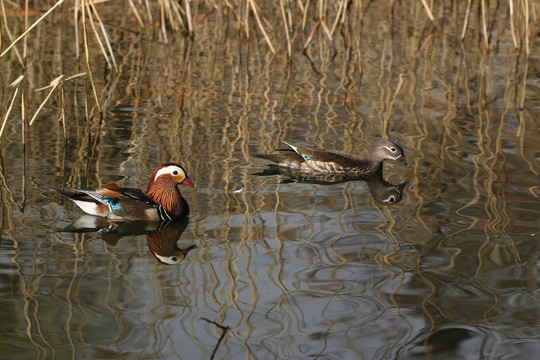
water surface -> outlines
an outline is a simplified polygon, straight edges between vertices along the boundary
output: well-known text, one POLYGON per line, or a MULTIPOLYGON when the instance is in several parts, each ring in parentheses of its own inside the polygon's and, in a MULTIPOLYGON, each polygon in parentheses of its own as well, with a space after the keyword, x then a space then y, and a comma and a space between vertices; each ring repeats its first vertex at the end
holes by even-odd
MULTIPOLYGON (((539 269, 540 191, 538 34, 532 33, 530 54, 514 48, 505 11, 493 11, 489 53, 483 47, 480 20, 473 15, 465 41, 459 41, 465 8, 440 8, 434 26, 418 4, 396 9, 412 16, 392 19, 385 4, 370 4, 359 22, 356 14, 334 37, 338 56, 319 31, 305 57, 300 53, 310 31, 295 30, 292 63, 286 58, 286 42, 276 34, 272 39, 279 52, 274 57, 255 27, 249 42, 236 29, 235 17, 194 9, 197 30, 194 41, 170 31, 167 45, 159 31, 128 32, 129 18, 109 29, 120 72, 111 72, 99 52, 93 52, 95 77, 103 110, 103 119, 96 110, 88 82, 80 78, 65 83, 66 142, 59 118, 60 99, 54 96, 31 127, 26 128, 26 148, 21 145, 21 107, 14 107, 0 143, 1 251, 0 358, 138 358, 369 359, 528 359, 540 356, 538 330, 540 323, 539 269), (151 231, 128 226, 130 234, 121 237, 61 231, 81 216, 79 208, 49 191, 53 188, 96 187, 112 181, 144 189, 155 167, 169 160, 182 163, 198 189, 181 188, 191 207, 190 223, 151 231), (402 143, 410 168, 391 162, 385 164, 384 180, 343 180, 274 170, 249 154, 274 151, 282 139, 363 156, 374 142, 388 136, 402 143), (166 249, 155 250, 159 240, 167 244, 166 249), (175 265, 163 263, 174 256, 175 265)), ((25 71, 21 70, 13 53, 2 59, 3 114, 13 90, 7 86, 22 72, 26 77, 28 110, 32 116, 46 94, 33 92, 58 75, 86 71, 85 64, 62 60, 53 43, 73 40, 71 18, 38 26, 25 71), (49 35, 56 23, 61 35, 49 35)), ((115 8, 108 14, 104 20, 111 25, 115 8)))

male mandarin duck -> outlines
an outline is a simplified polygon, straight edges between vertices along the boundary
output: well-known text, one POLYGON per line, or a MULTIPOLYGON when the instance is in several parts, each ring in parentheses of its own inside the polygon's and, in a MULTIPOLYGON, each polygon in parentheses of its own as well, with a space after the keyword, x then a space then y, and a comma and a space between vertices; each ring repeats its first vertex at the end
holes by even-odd
POLYGON ((96 191, 76 189, 70 191, 55 189, 60 194, 72 200, 85 212, 91 215, 105 217, 111 220, 124 221, 175 221, 187 217, 189 213, 189 206, 176 186, 181 184, 196 188, 181 165, 174 163, 167 163, 159 166, 154 172, 150 180, 146 194, 141 190, 133 188, 125 188, 113 183, 104 185, 96 191))
POLYGON ((403 148, 396 142, 391 140, 386 139, 379 141, 373 145, 369 151, 366 159, 359 159, 343 153, 297 146, 287 142, 283 141, 291 149, 276 149, 281 153, 273 154, 253 154, 254 157, 266 159, 274 162, 281 166, 295 169, 307 173, 317 173, 340 174, 348 175, 358 177, 367 177, 382 172, 383 165, 383 161, 387 159, 396 160, 408 166, 405 160, 403 148))

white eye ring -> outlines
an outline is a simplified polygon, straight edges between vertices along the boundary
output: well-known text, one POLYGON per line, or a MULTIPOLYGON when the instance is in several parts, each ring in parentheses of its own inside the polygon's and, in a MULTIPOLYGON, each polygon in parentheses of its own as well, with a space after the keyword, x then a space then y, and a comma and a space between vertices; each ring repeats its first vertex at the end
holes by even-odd
POLYGON ((386 199, 382 200, 383 204, 384 203, 394 204, 396 201, 396 197, 392 195, 391 195, 386 199))
POLYGON ((177 174, 178 176, 178 171, 176 170, 175 170, 171 173, 176 176, 177 174))

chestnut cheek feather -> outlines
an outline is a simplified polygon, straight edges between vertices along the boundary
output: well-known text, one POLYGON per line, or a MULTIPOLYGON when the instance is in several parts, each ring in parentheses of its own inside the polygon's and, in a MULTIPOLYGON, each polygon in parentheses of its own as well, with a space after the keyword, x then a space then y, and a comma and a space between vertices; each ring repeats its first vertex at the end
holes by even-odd
POLYGON ((158 180, 150 184, 147 196, 154 201, 165 208, 168 212, 172 212, 180 207, 180 200, 178 191, 175 186, 174 182, 170 181, 165 181, 162 177, 160 181, 159 177, 158 180))

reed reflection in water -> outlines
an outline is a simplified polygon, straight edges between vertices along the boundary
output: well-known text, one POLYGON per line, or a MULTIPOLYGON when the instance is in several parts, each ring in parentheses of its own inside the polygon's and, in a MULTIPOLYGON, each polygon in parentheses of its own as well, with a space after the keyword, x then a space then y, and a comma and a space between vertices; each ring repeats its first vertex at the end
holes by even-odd
MULTIPOLYGON (((290 26, 292 62, 285 56, 274 56, 255 27, 249 41, 237 34, 235 12, 204 12, 204 4, 191 8, 196 30, 193 41, 170 31, 166 45, 161 34, 136 36, 129 16, 114 23, 117 3, 103 20, 118 25, 110 30, 119 72, 109 72, 99 51, 92 54, 93 69, 104 118, 97 116, 91 87, 82 76, 63 83, 64 97, 52 97, 31 127, 23 127, 46 95, 30 92, 51 82, 51 63, 63 74, 81 73, 79 66, 62 58, 57 45, 72 37, 72 17, 37 26, 35 40, 30 42, 24 79, 0 140, 0 250, 2 358, 143 358, 411 358, 533 358, 540 353, 537 331, 540 324, 538 284, 539 232, 539 124, 538 35, 530 36, 530 51, 513 47, 508 4, 488 5, 492 41, 486 51, 480 10, 471 16, 465 38, 460 42, 466 6, 446 1, 435 12, 436 22, 429 21, 421 2, 390 7, 383 2, 373 2, 348 16, 329 41, 324 31, 316 31, 305 57, 300 54, 310 34, 290 26), (95 188, 112 181, 143 189, 156 166, 166 161, 181 161, 199 189, 183 192, 193 211, 188 224, 149 229, 106 223, 82 233, 64 232, 65 227, 78 219, 80 212, 71 204, 51 195, 50 188, 95 188), (363 156, 372 143, 387 136, 401 141, 411 168, 406 171, 389 162, 382 178, 362 180, 300 174, 272 168, 250 156, 252 152, 272 152, 282 139, 363 156), (169 267, 152 254, 168 257, 172 250, 179 263, 169 267), (61 107, 66 115, 65 128, 57 120, 61 107)), ((4 115, 15 90, 9 87, 21 68, 14 52, 0 59, 4 115)), ((290 22, 314 29, 319 9, 311 5, 306 17, 291 18, 290 22)), ((285 36, 277 26, 271 42, 278 51, 286 48, 285 36)), ((266 11, 280 11, 259 3, 264 22, 266 11)))

